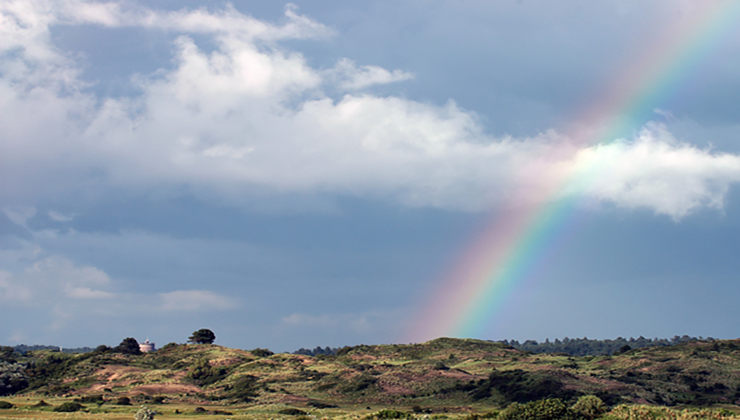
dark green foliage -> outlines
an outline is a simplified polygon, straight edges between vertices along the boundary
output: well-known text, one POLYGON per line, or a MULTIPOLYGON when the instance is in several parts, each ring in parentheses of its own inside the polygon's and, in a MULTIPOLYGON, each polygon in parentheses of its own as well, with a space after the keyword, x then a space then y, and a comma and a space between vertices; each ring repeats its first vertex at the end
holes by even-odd
POLYGON ((302 348, 292 353, 295 354, 305 355, 312 356, 321 356, 319 355, 328 356, 335 355, 338 349, 339 348, 332 348, 328 346, 324 348, 318 346, 312 350, 302 348))
POLYGON ((278 414, 295 416, 300 415, 304 415, 308 414, 304 411, 296 408, 289 407, 289 408, 282 409, 278 411, 278 414))
POLYGON ((377 378, 367 374, 362 374, 356 376, 346 383, 341 385, 338 390, 343 393, 355 393, 363 391, 375 384, 377 382, 377 378))
POLYGON ((450 369, 442 362, 440 361, 436 361, 433 367, 436 370, 446 370, 450 369))
POLYGON ((168 343, 164 346, 160 348, 160 352, 163 351, 168 351, 176 348, 180 345, 171 341, 170 343, 168 343))
POLYGON ((474 420, 489 419, 493 419, 498 418, 500 412, 496 411, 492 411, 481 415, 474 413, 470 414, 463 419, 466 420, 474 420))
POLYGON ((354 348, 350 346, 346 346, 341 348, 340 348, 334 353, 338 356, 343 356, 349 354, 353 349, 354 348))
POLYGON ((571 407, 573 411, 577 413, 586 420, 593 420, 604 414, 608 409, 601 399, 593 395, 580 396, 578 401, 571 407))
POLYGON ((47 403, 43 400, 40 400, 39 402, 31 406, 34 407, 47 407, 52 405, 47 403))
MULTIPOLYGON (((547 398, 560 398, 567 399, 574 396, 576 392, 564 388, 561 382, 556 379, 517 369, 510 371, 492 371, 487 380, 479 381, 471 391, 470 395, 474 401, 495 397, 503 402, 524 402, 547 398)), ((469 388, 474 384, 468 384, 469 388)))
POLYGON ((582 420, 581 416, 569 408, 559 399, 543 399, 545 400, 532 401, 525 404, 513 403, 499 414, 498 418, 501 420, 582 420))
POLYGON ((74 402, 66 402, 58 406, 54 407, 52 411, 59 412, 75 412, 80 410, 84 408, 85 407, 81 404, 74 402))
POLYGON ((325 403, 320 401, 312 400, 307 403, 307 405, 318 409, 335 408, 339 407, 337 405, 325 403))
POLYGON ((121 343, 116 347, 114 349, 115 352, 124 354, 135 355, 141 355, 142 353, 140 350, 138 341, 132 337, 128 337, 123 339, 121 343))
POLYGON ((226 369, 219 367, 212 367, 207 359, 202 358, 197 360, 191 367, 186 377, 186 379, 199 386, 205 386, 210 385, 226 377, 228 373, 226 369))
POLYGON ((249 402, 253 398, 257 396, 258 386, 256 377, 249 375, 240 376, 232 385, 225 387, 226 395, 229 399, 230 398, 245 402, 249 402))
POLYGON ((13 404, 6 401, 0 401, 0 409, 9 409, 13 408, 13 404))
POLYGON ((106 345, 100 345, 95 348, 94 352, 99 353, 104 353, 109 352, 113 350, 112 348, 106 345))
POLYGON ((268 357, 274 355, 274 352, 273 352, 268 349, 258 348, 256 348, 250 351, 254 356, 259 357, 268 357))
POLYGON ((215 340, 216 336, 211 330, 207 329, 201 329, 196 331, 188 338, 188 342, 196 344, 212 344, 215 340))
POLYGON ((225 411, 215 410, 206 410, 205 408, 201 407, 197 407, 193 410, 195 414, 199 414, 220 415, 233 415, 233 413, 225 411))
POLYGON ((103 396, 101 395, 86 395, 79 398, 74 399, 74 402, 83 403, 103 403, 104 401, 103 396))
POLYGON ((367 416, 368 419, 376 419, 380 420, 393 419, 411 419, 414 417, 413 414, 396 410, 390 409, 384 409, 372 414, 367 416))
POLYGON ((18 363, 11 363, 4 361, 0 361, 0 395, 9 395, 14 394, 28 387, 29 381, 25 365, 18 363))
POLYGON ((17 355, 14 348, 9 346, 0 346, 0 361, 2 361, 10 363, 14 363, 18 360, 16 360, 16 355, 17 355))
MULTIPOLYGON (((556 339, 551 342, 549 339, 542 343, 532 340, 528 340, 522 343, 515 340, 510 341, 506 340, 500 341, 505 344, 510 345, 519 350, 528 351, 535 353, 565 353, 572 356, 603 355, 618 354, 627 346, 632 349, 660 346, 660 347, 677 345, 701 340, 700 338, 685 336, 675 336, 670 339, 651 339, 642 337, 625 339, 621 337, 611 340, 593 340, 585 337, 581 339, 580 338, 570 339, 566 337, 562 340, 556 339)), ((715 340, 711 338, 705 339, 709 341, 715 340)))
POLYGON ((120 397, 119 396, 115 402, 115 405, 131 405, 131 401, 129 397, 123 396, 120 397))
POLYGON ((626 344, 622 346, 621 346, 617 352, 614 353, 617 354, 623 354, 633 349, 632 348, 630 345, 626 344))

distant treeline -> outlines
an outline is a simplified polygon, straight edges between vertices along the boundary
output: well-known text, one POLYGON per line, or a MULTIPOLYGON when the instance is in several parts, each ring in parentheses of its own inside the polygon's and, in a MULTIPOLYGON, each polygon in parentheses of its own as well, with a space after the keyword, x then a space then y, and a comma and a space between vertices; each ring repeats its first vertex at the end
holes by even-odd
POLYGON ((292 353, 295 354, 306 355, 310 356, 325 355, 335 355, 340 348, 332 348, 328 346, 324 348, 318 346, 312 350, 303 348, 302 348, 292 353))
POLYGON ((715 340, 710 337, 705 338, 684 336, 675 336, 671 339, 659 338, 650 339, 641 336, 636 339, 631 337, 627 339, 620 337, 613 339, 597 340, 585 338, 573 338, 555 339, 553 342, 548 339, 544 342, 540 343, 534 340, 527 340, 521 343, 516 340, 502 340, 501 343, 512 346, 517 349, 534 353, 565 353, 572 356, 609 355, 621 353, 633 349, 657 346, 670 346, 699 340, 710 341, 715 340))
POLYGON ((66 353, 86 353, 91 352, 96 349, 90 347, 70 348, 62 348, 58 346, 44 345, 28 345, 23 344, 19 345, 13 346, 13 349, 17 352, 23 354, 27 353, 28 351, 45 350, 55 350, 59 351, 61 348, 61 352, 66 353))

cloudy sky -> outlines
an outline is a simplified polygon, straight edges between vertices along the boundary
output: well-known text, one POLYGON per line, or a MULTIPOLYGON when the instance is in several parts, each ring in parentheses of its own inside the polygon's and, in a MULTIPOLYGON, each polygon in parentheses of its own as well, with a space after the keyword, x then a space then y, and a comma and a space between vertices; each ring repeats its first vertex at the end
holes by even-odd
POLYGON ((212 328, 220 345, 290 351, 299 348, 408 341, 415 324, 481 233, 501 218, 502 210, 569 199, 571 225, 552 243, 535 271, 508 295, 506 311, 487 314, 477 339, 508 339, 705 336, 736 338, 740 264, 740 106, 740 24, 740 12, 722 1, 658 0, 342 1, 305 2, 176 0, 101 2, 78 0, 0 0, 0 319, 0 344, 52 344, 68 347, 114 345, 129 336, 158 343, 182 342, 197 328, 212 328), (640 106, 618 108, 593 120, 583 117, 621 89, 622 81, 631 75, 649 83, 636 92, 640 106), (581 185, 559 184, 563 192, 551 194, 552 181, 585 166, 600 169, 583 173, 581 185), (574 134, 595 132, 627 113, 629 121, 603 138, 585 139, 574 134), (661 47, 677 50, 649 77, 639 74, 652 57, 663 57, 661 47), (721 12, 696 24, 710 4, 721 12))

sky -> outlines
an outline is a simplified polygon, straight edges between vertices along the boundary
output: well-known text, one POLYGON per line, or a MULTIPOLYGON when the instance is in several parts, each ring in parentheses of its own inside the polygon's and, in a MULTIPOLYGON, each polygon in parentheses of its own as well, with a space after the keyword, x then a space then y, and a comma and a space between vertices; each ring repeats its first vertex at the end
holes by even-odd
POLYGON ((126 336, 157 343, 184 342, 195 329, 210 328, 222 346, 293 351, 299 348, 421 341, 447 335, 493 340, 526 339, 702 336, 737 338, 740 259, 740 107, 740 13, 726 1, 687 0, 347 1, 171 1, 0 0, 0 320, 0 345, 47 344, 69 347, 116 345, 126 336), (567 221, 528 264, 534 268, 515 282, 496 307, 480 307, 475 333, 429 328, 436 333, 418 334, 420 325, 437 322, 423 314, 437 311, 440 293, 465 283, 455 270, 474 252, 476 241, 510 211, 568 201, 567 221), (593 119, 583 118, 621 88, 630 73, 644 84, 634 92, 641 106, 616 108, 593 119), (664 51, 676 51, 644 78, 641 69, 664 51), (691 26, 710 3, 721 13, 691 26), (628 115, 618 130, 602 130, 612 120, 628 115), (591 139, 575 133, 606 132, 591 139))

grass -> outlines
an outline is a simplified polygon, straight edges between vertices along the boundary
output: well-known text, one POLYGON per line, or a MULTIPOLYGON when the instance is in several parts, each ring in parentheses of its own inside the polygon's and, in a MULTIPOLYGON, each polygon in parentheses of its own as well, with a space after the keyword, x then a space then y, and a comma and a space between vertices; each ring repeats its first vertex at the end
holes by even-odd
POLYGON ((430 415, 454 415, 468 409, 481 413, 503 408, 507 403, 535 398, 558 397, 574 400, 580 395, 596 394, 610 404, 650 402, 658 405, 716 407, 731 406, 740 397, 740 341, 698 342, 672 347, 657 347, 633 350, 618 356, 571 357, 564 354, 533 354, 516 350, 498 343, 443 338, 421 344, 361 346, 343 349, 337 356, 315 357, 287 354, 258 357, 248 351, 212 345, 169 345, 157 352, 138 356, 103 353, 68 355, 48 351, 35 353, 21 362, 35 365, 34 387, 25 394, 8 400, 20 402, 22 408, 0 411, 0 418, 26 413, 67 418, 44 409, 25 409, 23 399, 57 401, 55 396, 68 395, 67 401, 85 394, 102 393, 108 402, 99 407, 87 404, 89 413, 79 414, 104 416, 132 415, 140 404, 147 404, 169 416, 179 409, 183 416, 196 416, 191 410, 200 405, 234 413, 232 417, 269 414, 274 407, 294 407, 324 416, 366 416, 368 406, 374 410, 399 407, 407 411, 416 406, 433 411, 430 415), (202 370, 204 359, 215 373, 198 382, 188 377, 199 365, 202 370), (119 396, 131 396, 133 407, 120 407, 109 404, 119 396), (340 407, 319 410, 307 404, 313 402, 340 407), (153 405, 151 401, 158 396, 166 396, 167 405, 153 405), (152 393, 156 386, 163 390, 160 394, 152 393), (152 395, 138 395, 145 390, 152 395))

